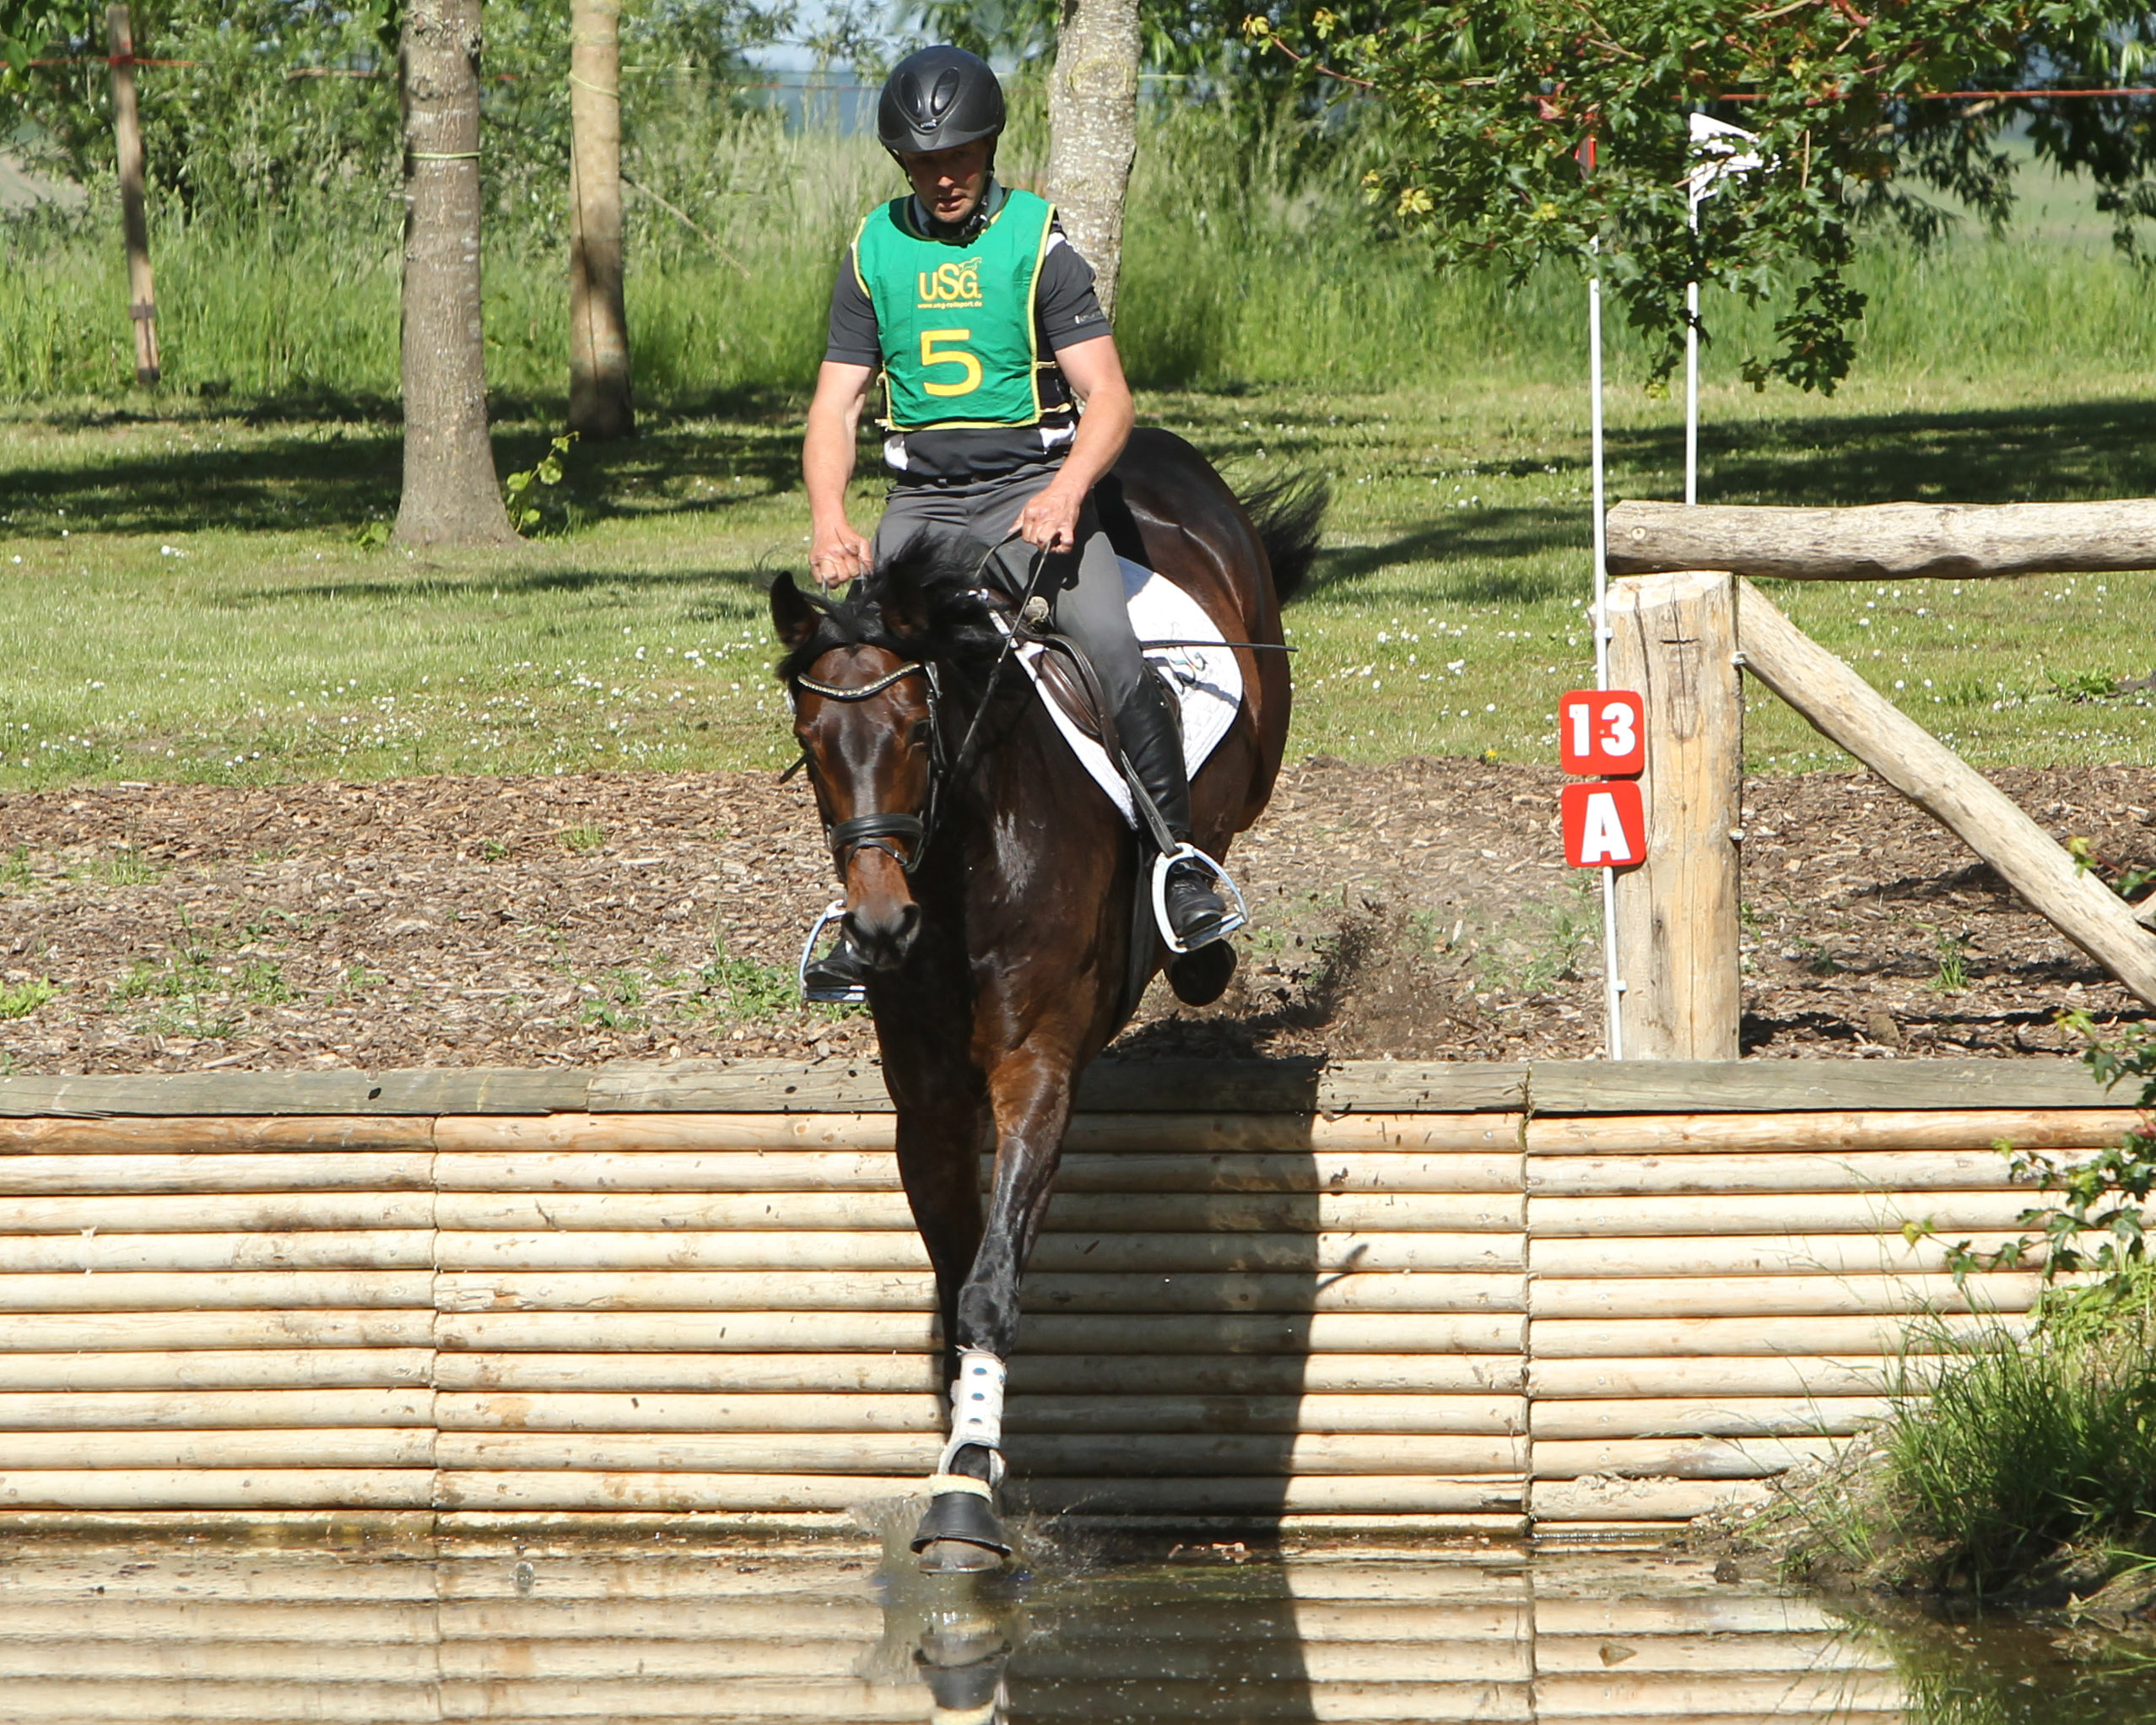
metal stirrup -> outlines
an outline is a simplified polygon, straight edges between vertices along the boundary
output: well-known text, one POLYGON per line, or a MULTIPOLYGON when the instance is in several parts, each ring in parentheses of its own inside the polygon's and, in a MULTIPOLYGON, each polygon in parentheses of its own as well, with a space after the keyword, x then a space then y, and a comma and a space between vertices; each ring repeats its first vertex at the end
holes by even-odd
POLYGON ((1239 889, 1221 863, 1187 841, 1156 856, 1152 872, 1151 895, 1155 921, 1164 944, 1174 954, 1181 955, 1193 949, 1180 939, 1170 920, 1166 903, 1168 876, 1176 866, 1189 862, 1208 873, 1232 901, 1218 932, 1203 944, 1210 945, 1242 928, 1249 922, 1246 906, 1239 889))

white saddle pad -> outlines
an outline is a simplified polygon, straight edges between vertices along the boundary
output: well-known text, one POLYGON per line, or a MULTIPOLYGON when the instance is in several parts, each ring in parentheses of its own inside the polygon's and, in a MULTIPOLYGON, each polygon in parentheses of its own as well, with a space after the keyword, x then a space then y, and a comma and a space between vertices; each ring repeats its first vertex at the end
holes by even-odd
MULTIPOLYGON (((1127 589, 1132 629, 1141 644, 1154 641, 1205 641, 1218 645, 1143 648, 1148 661, 1165 669, 1179 695, 1186 770, 1192 778, 1225 736, 1239 710, 1244 689, 1239 664, 1213 620, 1193 598, 1166 577, 1127 560, 1119 559, 1127 589)), ((1126 782, 1098 741, 1086 736, 1058 703, 1043 694, 1043 703, 1080 761, 1132 827, 1138 825, 1126 782)), ((1037 659, 1044 649, 1035 645, 1019 647, 1019 656, 1038 685, 1037 659)))

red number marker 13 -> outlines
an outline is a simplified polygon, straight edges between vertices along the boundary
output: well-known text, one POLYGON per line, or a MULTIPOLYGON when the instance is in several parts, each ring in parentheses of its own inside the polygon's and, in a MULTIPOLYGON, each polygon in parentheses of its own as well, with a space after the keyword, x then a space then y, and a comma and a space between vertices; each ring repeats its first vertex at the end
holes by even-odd
POLYGON ((1642 773, 1645 766, 1644 706, 1640 695, 1624 690, 1580 690, 1566 694, 1559 702, 1560 765, 1565 772, 1581 776, 1624 776, 1642 773))

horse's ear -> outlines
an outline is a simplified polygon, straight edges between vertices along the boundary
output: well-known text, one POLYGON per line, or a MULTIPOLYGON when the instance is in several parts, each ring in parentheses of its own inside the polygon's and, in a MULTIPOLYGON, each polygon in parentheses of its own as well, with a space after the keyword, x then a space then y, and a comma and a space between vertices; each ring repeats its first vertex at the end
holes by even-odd
POLYGON ((921 558, 910 554, 916 548, 910 545, 883 566, 878 605, 884 628, 890 635, 901 641, 921 641, 929 634, 931 626, 930 607, 926 587, 921 577, 921 558))
POLYGON ((814 636, 820 622, 819 612, 796 585, 790 573, 781 573, 775 576, 769 590, 775 631, 781 646, 789 652, 799 650, 814 636))

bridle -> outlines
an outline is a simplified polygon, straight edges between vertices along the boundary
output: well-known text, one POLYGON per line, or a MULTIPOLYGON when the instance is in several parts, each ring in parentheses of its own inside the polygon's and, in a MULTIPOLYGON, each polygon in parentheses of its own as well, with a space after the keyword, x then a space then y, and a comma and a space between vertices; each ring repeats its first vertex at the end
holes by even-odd
POLYGON ((936 829, 943 787, 949 766, 943 716, 943 693, 938 668, 932 662, 908 661, 862 685, 832 685, 801 674, 792 679, 793 690, 807 689, 827 699, 851 703, 866 700, 916 673, 924 678, 927 690, 929 764, 929 790, 925 815, 876 811, 826 824, 825 831, 837 873, 843 880, 852 857, 862 849, 876 849, 892 857, 908 878, 915 873, 927 853, 936 829), (901 851, 895 841, 903 841, 908 848, 901 851))
MULTIPOLYGON (((916 673, 927 680, 930 754, 928 798, 925 814, 918 816, 893 812, 871 812, 825 825, 838 876, 843 880, 852 857, 862 849, 878 849, 894 859, 910 879, 927 854, 936 830, 945 780, 968 765, 992 695, 1014 647, 1047 616, 1046 602, 1035 598, 1047 554, 1044 547, 1032 556, 1024 595, 986 681, 984 695, 955 753, 949 749, 943 721, 943 694, 937 665, 927 661, 906 661, 867 684, 856 686, 830 685, 802 674, 792 679, 791 695, 805 689, 828 699, 847 702, 864 701, 916 673), (905 840, 910 850, 902 852, 893 841, 905 840)), ((1004 544, 1019 535, 1015 527, 989 549, 972 571, 972 590, 986 597, 987 590, 979 586, 981 572, 1004 544)), ((808 763, 806 754, 781 776, 781 781, 808 763)))

